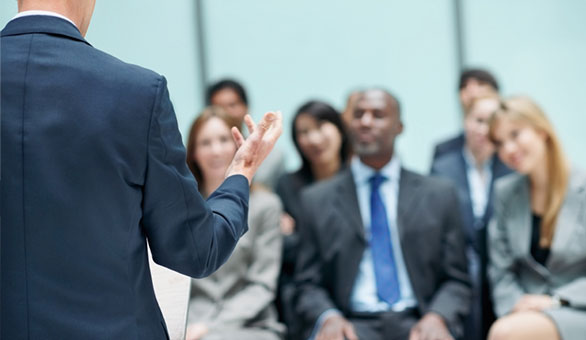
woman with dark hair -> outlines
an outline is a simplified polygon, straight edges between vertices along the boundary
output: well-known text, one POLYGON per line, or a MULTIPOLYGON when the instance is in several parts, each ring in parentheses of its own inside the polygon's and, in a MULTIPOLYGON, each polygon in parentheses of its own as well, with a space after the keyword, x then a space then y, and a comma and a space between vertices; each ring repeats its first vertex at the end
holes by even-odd
POLYGON ((528 97, 514 97, 505 101, 491 118, 489 134, 502 161, 518 173, 504 177, 496 182, 495 201, 495 213, 489 227, 489 249, 490 253, 489 274, 495 311, 499 318, 490 330, 489 340, 514 339, 553 340, 583 339, 586 326, 586 188, 586 172, 570 165, 566 159, 559 140, 551 124, 539 106, 528 97))
MULTIPOLYGON (((255 340, 280 340, 284 332, 283 324, 278 323, 274 303, 282 249, 282 239, 279 226, 282 209, 278 196, 253 184, 250 193, 248 220, 249 230, 238 242, 229 260, 217 271, 207 278, 192 280, 189 308, 186 340, 215 340, 232 339, 255 340)), ((229 116, 220 107, 209 107, 204 110, 194 122, 190 130, 187 146, 187 163, 197 180, 201 194, 205 197, 209 196, 220 186, 237 148, 230 131, 231 127, 240 125, 235 119, 229 116)))
POLYGON ((301 168, 293 173, 289 173, 281 177, 277 185, 276 191, 281 199, 286 213, 282 219, 281 226, 282 231, 285 236, 284 241, 283 263, 279 285, 279 293, 278 304, 281 316, 289 328, 289 335, 294 338, 296 331, 296 319, 293 309, 293 296, 295 289, 293 282, 293 275, 299 239, 297 229, 299 219, 302 215, 300 196, 301 190, 312 183, 330 178, 346 166, 351 154, 351 144, 342 120, 341 114, 328 104, 318 101, 309 101, 300 107, 293 119, 292 130, 293 141, 302 161, 301 168))
POLYGON ((340 113, 328 104, 318 101, 310 101, 300 107, 293 119, 291 135, 295 146, 302 160, 301 168, 280 178, 277 187, 277 193, 282 199, 285 211, 295 220, 299 217, 299 192, 306 186, 320 180, 330 178, 346 165, 351 153, 351 144, 341 117, 340 113))

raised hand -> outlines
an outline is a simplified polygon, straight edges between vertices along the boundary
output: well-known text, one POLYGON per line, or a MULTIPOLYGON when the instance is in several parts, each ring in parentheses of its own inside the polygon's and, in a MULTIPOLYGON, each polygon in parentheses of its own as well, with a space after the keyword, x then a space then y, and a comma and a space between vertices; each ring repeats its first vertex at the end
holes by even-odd
POLYGON ((278 111, 276 112, 267 112, 256 126, 250 115, 246 115, 244 120, 250 135, 245 139, 237 128, 233 127, 231 131, 238 149, 226 173, 226 177, 238 174, 244 175, 250 183, 259 166, 273 148, 282 131, 282 113, 278 111))

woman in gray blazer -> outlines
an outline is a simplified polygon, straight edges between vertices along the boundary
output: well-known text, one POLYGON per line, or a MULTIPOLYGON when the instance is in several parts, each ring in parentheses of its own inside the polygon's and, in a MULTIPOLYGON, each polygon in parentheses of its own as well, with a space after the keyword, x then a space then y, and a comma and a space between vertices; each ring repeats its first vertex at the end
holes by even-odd
MULTIPOLYGON (((284 326, 277 322, 277 315, 274 303, 282 249, 282 240, 279 224, 282 212, 281 202, 276 195, 253 184, 250 194, 248 221, 249 230, 239 241, 230 258, 218 271, 205 279, 192 279, 186 340, 281 340, 284 333, 284 326)), ((194 121, 189 135, 187 151, 187 161, 198 182, 200 191, 204 197, 208 197, 220 184, 219 180, 225 173, 236 150, 236 145, 231 135, 230 128, 238 125, 220 107, 209 107, 194 121)))
POLYGON ((508 339, 559 339, 570 340, 583 338, 586 328, 586 172, 571 167, 565 158, 559 141, 550 123, 540 108, 528 97, 514 97, 505 101, 493 116, 490 123, 490 135, 503 162, 519 173, 504 177, 496 183, 495 196, 495 214, 489 226, 489 251, 490 255, 489 274, 495 311, 500 318, 492 327, 489 336, 489 340, 508 339))

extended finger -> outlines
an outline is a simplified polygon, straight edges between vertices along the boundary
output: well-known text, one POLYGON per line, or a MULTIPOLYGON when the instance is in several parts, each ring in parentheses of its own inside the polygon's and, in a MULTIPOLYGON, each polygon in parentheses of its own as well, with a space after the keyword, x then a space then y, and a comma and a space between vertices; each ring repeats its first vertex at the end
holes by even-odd
POLYGON ((245 141, 244 138, 241 133, 236 127, 232 127, 231 131, 232 133, 233 138, 236 144, 237 148, 240 148, 244 142, 245 141))
POLYGON ((277 115, 273 112, 266 112, 263 117, 259 123, 257 127, 259 131, 261 136, 265 134, 274 124, 275 120, 277 119, 277 115))
POLYGON ((244 120, 245 123, 249 132, 249 136, 250 134, 251 136, 256 129, 256 125, 250 115, 246 114, 248 115, 245 115, 244 120))
POLYGON ((279 111, 275 111, 277 112, 272 112, 272 119, 270 127, 270 131, 267 134, 268 138, 272 140, 276 140, 282 133, 282 113, 279 111))

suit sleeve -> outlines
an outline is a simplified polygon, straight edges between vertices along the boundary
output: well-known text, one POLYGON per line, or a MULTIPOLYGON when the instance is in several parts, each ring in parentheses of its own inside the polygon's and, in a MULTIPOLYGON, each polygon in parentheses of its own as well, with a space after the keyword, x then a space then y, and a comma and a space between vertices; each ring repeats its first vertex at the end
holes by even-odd
POLYGON ((282 239, 279 224, 282 211, 280 203, 276 196, 266 196, 262 200, 252 201, 264 206, 258 213, 258 218, 252 218, 250 222, 258 224, 250 227, 250 232, 255 234, 250 265, 245 280, 247 284, 242 290, 223 302, 220 312, 215 317, 211 328, 242 327, 255 318, 273 302, 275 298, 277 282, 280 269, 282 245, 282 239))
POLYGON ((308 194, 302 191, 302 201, 304 205, 303 214, 301 217, 301 224, 298 229, 300 234, 300 241, 296 264, 294 279, 297 289, 294 300, 296 314, 297 313, 301 318, 305 329, 308 333, 312 329, 322 314, 329 310, 335 310, 337 307, 331 299, 326 286, 325 279, 326 272, 323 263, 323 258, 320 253, 318 238, 323 236, 318 234, 314 223, 315 219, 313 215, 315 212, 313 201, 308 194))
POLYGON ((505 209, 502 195, 497 185, 495 193, 494 214, 489 224, 488 229, 489 242, 488 243, 489 261, 488 274, 492 289, 491 293, 495 312, 498 317, 502 316, 510 312, 516 303, 522 296, 524 292, 523 288, 518 284, 517 276, 514 271, 515 260, 507 234, 506 225, 505 209))
POLYGON ((170 101, 165 79, 161 77, 153 106, 147 140, 147 162, 142 205, 143 211, 142 226, 148 240, 154 261, 158 264, 192 277, 203 277, 209 275, 228 259, 238 240, 247 231, 247 222, 249 187, 246 177, 239 175, 229 177, 205 202, 198 191, 197 184, 186 164, 186 154, 177 125, 175 114, 170 101))
POLYGON ((432 299, 428 310, 437 313, 443 317, 451 331, 455 335, 462 335, 464 318, 469 312, 471 301, 471 289, 468 271, 465 240, 461 220, 457 194, 454 188, 450 184, 444 195, 447 204, 445 207, 444 227, 442 247, 442 259, 441 263, 442 267, 443 279, 432 299))
POLYGON ((586 278, 582 277, 574 280, 562 286, 554 291, 554 293, 565 300, 569 302, 571 308, 586 310, 586 294, 583 292, 586 292, 586 278))

